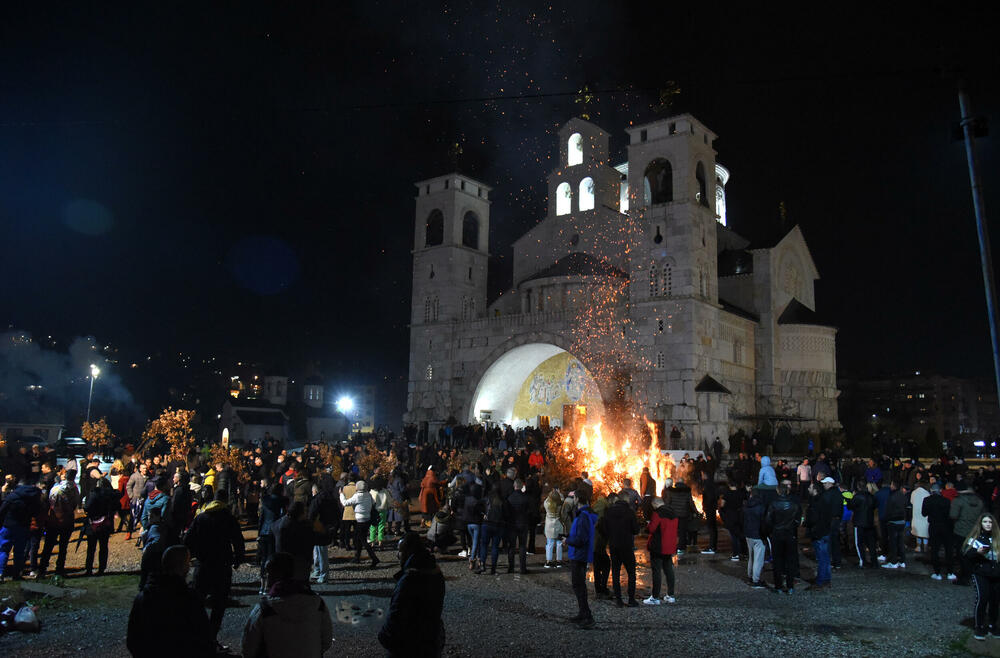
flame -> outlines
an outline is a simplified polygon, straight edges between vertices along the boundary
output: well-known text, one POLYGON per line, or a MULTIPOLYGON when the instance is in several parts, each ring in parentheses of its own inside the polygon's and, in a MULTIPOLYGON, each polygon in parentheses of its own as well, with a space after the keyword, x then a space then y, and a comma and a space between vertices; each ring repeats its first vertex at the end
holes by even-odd
MULTIPOLYGON (((554 453, 560 456, 564 465, 573 471, 573 477, 586 470, 594 486, 595 495, 605 495, 622 490, 626 478, 631 479, 634 488, 640 491, 640 477, 644 468, 648 468, 651 476, 655 479, 657 488, 655 495, 659 496, 667 478, 683 475, 687 484, 691 485, 691 467, 686 463, 675 464, 671 456, 660 452, 656 424, 646 420, 645 425, 649 432, 650 440, 644 448, 645 437, 627 436, 605 438, 602 422, 588 426, 580 424, 578 437, 574 438, 567 433, 558 433, 554 439, 556 443, 554 453)), ((692 491, 695 505, 701 513, 702 499, 698 492, 692 491)))

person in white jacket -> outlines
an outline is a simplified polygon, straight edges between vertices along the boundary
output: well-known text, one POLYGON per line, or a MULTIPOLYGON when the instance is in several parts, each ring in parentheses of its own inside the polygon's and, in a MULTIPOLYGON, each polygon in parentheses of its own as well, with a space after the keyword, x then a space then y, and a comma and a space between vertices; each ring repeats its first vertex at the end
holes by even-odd
POLYGON ((384 487, 380 489, 373 488, 371 495, 373 499, 373 505, 378 514, 377 520, 372 515, 369 535, 369 542, 381 550, 384 541, 387 525, 387 520, 390 501, 390 497, 384 487))
POLYGON ((356 492, 349 498, 345 498, 342 491, 340 495, 341 504, 345 507, 352 507, 355 515, 354 537, 355 543, 355 556, 353 563, 360 564, 360 560, 362 548, 366 550, 372 561, 371 568, 378 566, 379 560, 368 540, 374 506, 374 500, 368 491, 365 481, 359 480, 356 485, 356 492))

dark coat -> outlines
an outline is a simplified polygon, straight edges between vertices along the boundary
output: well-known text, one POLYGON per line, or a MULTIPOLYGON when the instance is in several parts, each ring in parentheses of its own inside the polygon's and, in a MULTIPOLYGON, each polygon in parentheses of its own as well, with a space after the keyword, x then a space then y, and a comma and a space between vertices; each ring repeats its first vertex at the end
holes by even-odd
POLYGON ((185 538, 184 542, 191 552, 201 563, 228 567, 243 562, 245 555, 244 539, 238 522, 227 506, 218 501, 212 501, 204 511, 195 517, 185 538))
POLYGON ((768 536, 777 539, 789 539, 797 537, 797 533, 801 518, 801 507, 797 500, 787 496, 777 496, 767 507, 764 519, 764 525, 768 532, 768 536))
POLYGON ((397 582, 391 598, 385 622, 378 635, 378 640, 390 656, 424 657, 441 655, 445 641, 445 629, 441 618, 445 594, 445 580, 432 555, 426 551, 420 551, 410 557, 397 576, 397 582))
POLYGON ((753 495, 743 504, 743 534, 748 539, 761 539, 762 535, 761 530, 765 509, 762 499, 757 495, 753 495))
MULTIPOLYGON (((862 528, 870 528, 874 527, 874 514, 877 507, 874 496, 866 491, 861 491, 856 493, 848 505, 853 514, 853 522, 855 527, 862 528)), ((945 501, 945 514, 947 514, 948 503, 945 501)))
POLYGON ((682 482, 676 484, 668 490, 669 494, 665 502, 676 516, 680 519, 687 519, 697 514, 697 509, 694 505, 690 487, 682 482))
POLYGON ((531 524, 531 500, 527 494, 519 490, 515 490, 511 492, 506 501, 507 516, 506 521, 513 527, 520 529, 528 528, 531 524))
POLYGON ((19 485, 5 497, 0 505, 0 523, 3 527, 14 528, 28 528, 32 518, 37 516, 41 509, 41 490, 32 485, 19 485))
POLYGON ((606 535, 609 548, 619 551, 631 551, 634 547, 634 538, 639 532, 638 524, 635 513, 627 500, 619 499, 613 505, 609 506, 599 524, 603 524, 604 528, 602 534, 606 535))
POLYGON ((128 621, 126 645, 133 656, 145 658, 207 658, 216 656, 215 635, 210 625, 203 601, 178 575, 158 573, 150 576, 150 580, 140 593, 135 597, 128 621))
POLYGON ((922 515, 928 518, 929 528, 929 532, 937 534, 939 533, 951 535, 952 531, 952 521, 949 514, 951 504, 948 500, 938 493, 932 493, 923 500, 921 508, 922 515))

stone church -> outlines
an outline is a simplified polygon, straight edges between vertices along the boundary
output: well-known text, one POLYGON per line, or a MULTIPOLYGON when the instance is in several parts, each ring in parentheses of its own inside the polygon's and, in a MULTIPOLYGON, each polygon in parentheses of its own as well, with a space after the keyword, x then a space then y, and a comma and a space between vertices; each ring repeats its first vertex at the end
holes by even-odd
POLYGON ((814 285, 819 274, 798 226, 767 244, 752 244, 727 227, 725 193, 729 172, 716 162, 715 134, 689 113, 627 128, 627 163, 610 163, 609 134, 582 118, 572 118, 558 131, 558 166, 547 175, 547 215, 513 244, 513 287, 494 300, 487 300, 490 187, 457 172, 417 183, 407 421, 432 432, 448 422, 566 427, 585 417, 589 423, 617 410, 684 432, 692 445, 771 423, 799 431, 838 428, 834 328, 816 319, 814 285))

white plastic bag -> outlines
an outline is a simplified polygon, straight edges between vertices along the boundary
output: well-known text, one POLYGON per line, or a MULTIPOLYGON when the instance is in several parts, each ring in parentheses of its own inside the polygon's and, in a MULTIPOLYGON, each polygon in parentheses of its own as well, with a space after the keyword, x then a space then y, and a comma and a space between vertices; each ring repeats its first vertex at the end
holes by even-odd
POLYGON ((40 623, 34 609, 26 604, 17 613, 14 620, 14 630, 25 632, 40 632, 40 623))

